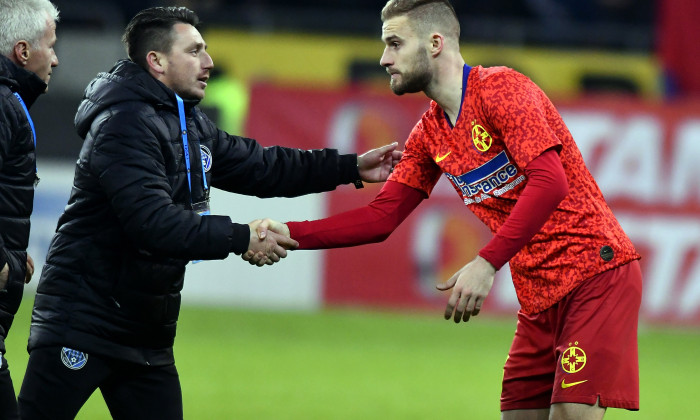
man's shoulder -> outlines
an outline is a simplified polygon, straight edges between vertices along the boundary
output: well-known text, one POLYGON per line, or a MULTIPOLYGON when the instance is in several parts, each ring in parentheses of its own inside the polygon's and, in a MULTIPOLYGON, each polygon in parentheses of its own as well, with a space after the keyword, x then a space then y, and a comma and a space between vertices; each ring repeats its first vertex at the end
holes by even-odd
POLYGON ((19 118, 18 116, 21 112, 21 106, 15 96, 13 91, 8 85, 0 83, 0 119, 7 121, 8 118, 12 120, 19 118))
POLYGON ((514 85, 517 86, 529 84, 531 81, 527 76, 511 68, 504 66, 484 67, 478 66, 476 67, 477 75, 476 79, 478 87, 482 90, 510 90, 514 85))
POLYGON ((492 66, 490 67, 476 66, 475 69, 477 73, 480 80, 486 79, 490 77, 523 77, 522 73, 518 72, 518 71, 506 66, 492 66))
MULTIPOLYGON (((123 129, 127 130, 131 127, 137 127, 151 122, 157 120, 162 120, 166 113, 159 112, 158 107, 150 103, 143 101, 126 101, 104 107, 95 117, 94 121, 103 120, 103 123, 118 124, 122 125, 123 129)), ((169 113, 174 115, 173 111, 169 113)))

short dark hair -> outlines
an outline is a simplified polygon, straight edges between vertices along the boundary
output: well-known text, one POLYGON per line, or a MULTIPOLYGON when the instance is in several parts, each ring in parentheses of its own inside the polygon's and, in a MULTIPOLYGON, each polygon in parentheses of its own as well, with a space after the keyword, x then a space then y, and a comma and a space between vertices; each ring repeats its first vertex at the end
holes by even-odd
POLYGON ((395 17, 404 15, 408 16, 412 26, 417 32, 424 33, 437 29, 443 32, 445 36, 454 37, 458 42, 460 34, 460 27, 457 15, 452 5, 449 0, 389 0, 381 11, 381 18, 382 22, 395 17))
POLYGON ((134 16, 128 24, 123 35, 122 40, 126 47, 127 54, 131 60, 144 68, 148 67, 146 56, 149 51, 169 52, 172 46, 173 40, 172 27, 177 23, 186 23, 198 28, 199 19, 195 12, 185 7, 152 7, 141 11, 134 16))

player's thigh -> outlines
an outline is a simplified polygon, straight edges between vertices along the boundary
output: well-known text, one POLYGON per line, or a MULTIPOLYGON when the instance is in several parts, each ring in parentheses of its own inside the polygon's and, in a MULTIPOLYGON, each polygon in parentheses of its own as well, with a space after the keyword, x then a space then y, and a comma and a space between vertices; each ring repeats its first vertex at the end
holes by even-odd
MULTIPOLYGON (((529 315, 519 312, 517 325, 514 338, 504 368, 501 398, 501 412, 522 411, 528 413, 541 409, 548 410, 550 405, 556 365, 556 361, 552 346, 552 328, 549 321, 548 310, 540 314, 529 315)), ((518 414, 518 418, 526 414, 518 414)), ((514 416, 516 412, 509 415, 514 416)))
POLYGON ((146 420, 159 419, 178 420, 183 418, 182 396, 179 378, 175 365, 153 367, 130 364, 124 364, 118 369, 119 373, 113 376, 100 387, 103 396, 112 416, 116 420, 146 420))
POLYGON ((47 347, 32 350, 30 356, 18 399, 19 410, 22 419, 28 420, 41 419, 73 419, 83 405, 105 377, 109 375, 109 368, 97 357, 90 357, 84 353, 60 347, 47 347))
POLYGON ((551 404, 572 403, 639 410, 639 389, 637 336, 638 313, 641 300, 641 273, 637 261, 603 273, 590 279, 561 302, 560 309, 563 313, 560 322, 561 329, 557 335, 558 365, 551 404))

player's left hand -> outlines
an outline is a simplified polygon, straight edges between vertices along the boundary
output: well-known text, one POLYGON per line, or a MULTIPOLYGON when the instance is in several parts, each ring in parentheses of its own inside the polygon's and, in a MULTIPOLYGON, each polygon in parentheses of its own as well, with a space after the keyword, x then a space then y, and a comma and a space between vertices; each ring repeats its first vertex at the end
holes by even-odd
POLYGON ((474 260, 469 263, 462 268, 444 283, 438 284, 437 289, 444 290, 453 289, 445 310, 444 316, 447 321, 452 317, 457 324, 462 320, 467 322, 471 316, 478 315, 484 302, 492 286, 496 270, 490 263, 478 255, 474 260))
POLYGON ((35 270, 35 267, 34 262, 32 258, 28 253, 27 256, 26 269, 25 284, 28 284, 31 280, 35 270))
POLYGON ((398 141, 372 150, 358 156, 358 171, 363 182, 373 183, 386 181, 394 167, 402 157, 402 151, 396 150, 398 146, 398 141))

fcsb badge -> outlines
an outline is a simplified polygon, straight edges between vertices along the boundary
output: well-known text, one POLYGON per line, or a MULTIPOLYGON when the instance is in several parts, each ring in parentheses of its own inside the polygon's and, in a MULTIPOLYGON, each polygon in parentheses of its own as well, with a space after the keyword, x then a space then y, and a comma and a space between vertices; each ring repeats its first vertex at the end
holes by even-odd
POLYGON ((474 145, 478 151, 482 152, 486 152, 491 146, 493 142, 492 136, 488 133, 484 127, 476 123, 475 119, 472 123, 472 140, 474 145))
POLYGON ((561 360, 561 365, 564 371, 568 373, 574 373, 578 372, 583 369, 586 363, 586 355, 584 351, 579 347, 576 346, 580 343, 576 342, 574 343, 569 343, 569 347, 562 353, 561 360))

